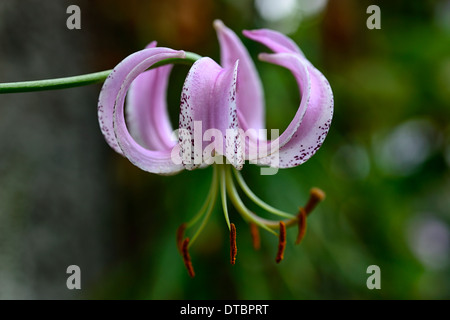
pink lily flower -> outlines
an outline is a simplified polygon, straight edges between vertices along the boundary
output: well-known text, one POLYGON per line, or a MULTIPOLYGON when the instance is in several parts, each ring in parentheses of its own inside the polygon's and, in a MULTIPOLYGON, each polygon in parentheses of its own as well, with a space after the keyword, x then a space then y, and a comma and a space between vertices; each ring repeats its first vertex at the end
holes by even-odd
MULTIPOLYGON (((329 130, 333 114, 333 95, 328 81, 307 59, 295 43, 287 37, 275 31, 265 29, 242 32, 245 36, 268 47, 273 53, 260 53, 259 59, 288 69, 297 81, 301 96, 301 102, 294 117, 284 132, 275 139, 267 141, 264 134, 265 122, 264 93, 255 66, 246 49, 236 34, 219 21, 215 21, 214 26, 217 32, 221 50, 221 65, 207 57, 199 58, 192 66, 186 78, 181 95, 178 140, 174 134, 169 120, 165 98, 171 65, 148 70, 151 66, 168 59, 183 59, 186 52, 157 47, 153 42, 145 49, 130 55, 117 66, 105 82, 99 97, 98 112, 101 130, 109 145, 117 152, 128 158, 133 164, 145 171, 158 174, 174 174, 184 169, 190 170, 212 164, 222 164, 224 159, 238 170, 242 168, 246 160, 259 165, 275 168, 288 168, 298 166, 311 158, 321 146, 329 130), (205 146, 205 139, 210 143, 205 146)), ((187 249, 203 228, 214 206, 216 196, 220 186, 224 213, 230 232, 232 265, 236 257, 235 225, 229 222, 226 200, 227 193, 235 207, 252 227, 252 234, 256 240, 255 226, 263 228, 279 236, 279 250, 276 261, 281 261, 284 249, 286 226, 299 224, 299 237, 303 237, 306 226, 306 217, 323 197, 323 192, 313 188, 308 204, 295 215, 285 213, 266 204, 251 192, 238 172, 234 169, 237 182, 249 198, 266 210, 287 219, 282 221, 274 221, 261 218, 246 208, 235 188, 230 166, 223 165, 220 173, 215 165, 211 191, 201 212, 189 223, 183 225, 178 232, 179 248, 190 275, 194 274, 187 249), (192 239, 187 238, 183 241, 185 229, 195 224, 200 216, 204 216, 204 221, 192 239), (279 235, 272 230, 280 230, 279 235)))

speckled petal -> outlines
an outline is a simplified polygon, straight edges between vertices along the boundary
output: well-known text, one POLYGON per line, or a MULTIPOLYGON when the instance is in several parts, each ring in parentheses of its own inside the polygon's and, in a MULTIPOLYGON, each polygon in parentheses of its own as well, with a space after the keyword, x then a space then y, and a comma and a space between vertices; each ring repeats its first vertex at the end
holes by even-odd
POLYGON ((286 130, 281 135, 278 140, 279 153, 274 153, 272 157, 259 158, 259 163, 282 168, 294 167, 307 161, 321 146, 329 130, 333 114, 333 95, 328 81, 304 56, 294 42, 285 36, 274 31, 266 30, 257 30, 244 32, 247 37, 264 44, 276 52, 275 54, 260 54, 261 60, 283 66, 292 72, 298 84, 301 95, 301 100, 299 108, 296 114, 286 130))
POLYGON ((237 95, 237 106, 239 119, 241 127, 244 131, 251 129, 259 134, 259 130, 265 127, 264 93, 260 78, 255 67, 254 63, 245 47, 237 35, 223 24, 221 20, 215 20, 214 24, 217 34, 221 50, 221 66, 225 68, 232 68, 237 60, 239 60, 238 82, 237 95))
POLYGON ((182 164, 177 164, 172 161, 171 152, 173 148, 169 148, 162 150, 150 150, 145 148, 135 141, 128 130, 125 119, 124 110, 124 103, 127 92, 132 82, 142 73, 152 65, 162 60, 173 58, 184 58, 186 54, 182 51, 176 51, 166 48, 149 48, 137 52, 129 56, 116 66, 105 82, 99 97, 98 110, 99 121, 102 132, 110 146, 119 153, 125 156, 135 165, 145 171, 160 174, 173 174, 183 169, 182 164))
MULTIPOLYGON (((227 138, 227 130, 238 130, 238 125, 236 103, 236 86, 238 65, 237 61, 232 68, 222 68, 215 62, 209 58, 200 58, 191 68, 184 83, 181 100, 179 126, 179 134, 180 156, 186 169, 192 170, 210 160, 211 156, 204 154, 205 147, 211 144, 205 138, 207 131, 214 136, 213 147, 216 153, 226 155, 227 145, 230 144, 233 148, 238 147, 238 136, 227 138)), ((238 163, 230 159, 233 164, 238 163)), ((241 166, 242 159, 239 163, 241 166)))

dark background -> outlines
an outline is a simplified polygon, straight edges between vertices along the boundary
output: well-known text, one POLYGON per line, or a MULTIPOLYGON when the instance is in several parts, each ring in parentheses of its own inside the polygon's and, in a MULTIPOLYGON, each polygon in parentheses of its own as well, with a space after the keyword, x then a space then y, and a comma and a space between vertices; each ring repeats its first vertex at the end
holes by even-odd
MULTIPOLYGON (((230 214, 238 228, 238 255, 235 267, 229 264, 228 230, 219 207, 190 253, 198 276, 189 279, 175 244, 175 229, 197 212, 208 192, 212 168, 165 177, 146 173, 135 167, 108 147, 98 127, 96 106, 101 85, 47 92, 1 95, 0 101, 0 299, 446 299, 450 298, 450 129, 448 122, 450 111, 450 1, 370 1, 342 0, 317 1, 181 0, 151 1, 71 1, 1 0, 0 5, 0 83, 76 75, 110 69, 128 55, 156 39, 160 45, 194 52, 219 60, 219 47, 212 24, 213 19, 219 19, 241 36, 241 29, 273 28, 289 35, 330 82, 335 97, 335 114, 330 132, 323 146, 313 158, 302 166, 280 171, 276 176, 260 176, 258 167, 246 166, 242 173, 255 193, 274 206, 293 213, 306 201, 310 187, 318 186, 328 195, 310 218, 306 238, 300 246, 293 245, 297 232, 288 230, 288 243, 284 261, 278 266, 274 261, 278 239, 264 232, 260 251, 253 251, 247 226, 232 208, 230 214), (69 291, 66 287, 66 268, 73 264, 81 266, 82 290, 69 291), (66 8, 73 3, 81 7, 82 30, 68 30, 66 8), (375 3, 381 7, 381 30, 368 30, 366 7, 375 3), (381 269, 381 290, 367 290, 368 265, 378 265, 381 269)), ((283 69, 255 61, 264 85, 267 108, 267 127, 284 129, 297 110, 299 95, 293 76, 283 69)), ((176 123, 182 82, 188 70, 186 66, 175 66, 168 97, 172 122, 176 123)), ((253 58, 267 49, 243 38, 253 58)))

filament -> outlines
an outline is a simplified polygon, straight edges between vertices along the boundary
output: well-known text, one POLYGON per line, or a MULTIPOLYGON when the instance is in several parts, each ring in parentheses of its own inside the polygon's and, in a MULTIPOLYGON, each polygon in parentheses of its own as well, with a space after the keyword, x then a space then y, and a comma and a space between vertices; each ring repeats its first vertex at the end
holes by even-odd
POLYGON ((262 200, 253 193, 252 191, 248 186, 242 176, 240 172, 234 169, 234 174, 235 172, 236 179, 239 185, 246 195, 256 204, 266 211, 284 218, 292 219, 296 217, 295 216, 291 214, 284 212, 269 205, 262 200))
POLYGON ((227 204, 226 175, 225 168, 226 167, 222 166, 221 171, 221 177, 220 186, 222 205, 223 211, 226 222, 228 226, 229 230, 231 230, 231 229, 228 210, 227 204))
POLYGON ((214 207, 216 201, 218 190, 218 174, 216 166, 214 166, 213 169, 213 181, 211 186, 210 199, 207 209, 202 222, 201 224, 193 236, 191 242, 190 240, 189 246, 191 246, 198 237, 205 227, 210 217, 214 207))

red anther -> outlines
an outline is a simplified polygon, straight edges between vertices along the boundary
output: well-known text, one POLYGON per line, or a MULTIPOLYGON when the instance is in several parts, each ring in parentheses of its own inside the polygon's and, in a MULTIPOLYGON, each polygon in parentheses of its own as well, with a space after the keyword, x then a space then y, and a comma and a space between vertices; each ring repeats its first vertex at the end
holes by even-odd
POLYGON ((190 277, 193 278, 195 277, 195 273, 193 268, 190 256, 188 250, 189 238, 187 238, 183 241, 182 246, 182 254, 183 260, 187 270, 190 277))
POLYGON ((231 222, 230 229, 230 261, 232 265, 234 265, 236 261, 237 250, 236 237, 236 229, 234 224, 232 223, 231 222))
POLYGON ((280 221, 280 226, 279 241, 278 250, 276 258, 276 263, 280 263, 283 260, 284 256, 284 252, 286 245, 286 226, 284 222, 282 221, 280 221))
POLYGON ((306 215, 308 215, 312 212, 319 202, 323 201, 325 198, 325 193, 320 189, 316 188, 312 188, 310 192, 310 197, 304 209, 306 213, 306 215))
POLYGON ((259 250, 260 248, 260 236, 258 226, 254 223, 250 223, 250 229, 252 240, 253 246, 255 250, 259 250))
POLYGON ((184 223, 178 227, 176 234, 176 239, 177 247, 180 253, 182 253, 182 249, 183 243, 184 235, 186 228, 186 224, 184 223))
POLYGON ((298 235, 295 243, 299 245, 302 240, 306 232, 307 222, 307 218, 306 220, 307 215, 306 211, 304 208, 300 208, 300 210, 298 216, 298 235))

